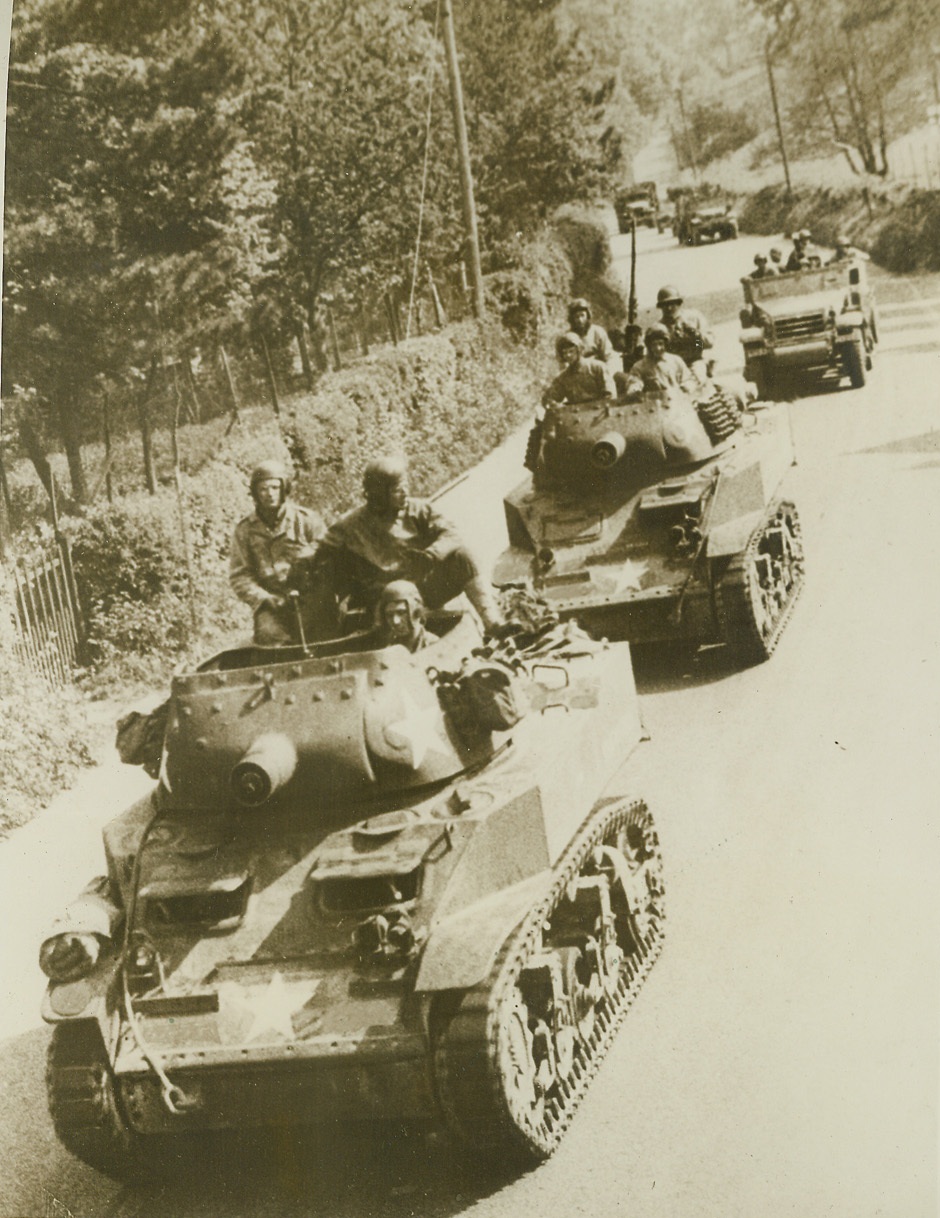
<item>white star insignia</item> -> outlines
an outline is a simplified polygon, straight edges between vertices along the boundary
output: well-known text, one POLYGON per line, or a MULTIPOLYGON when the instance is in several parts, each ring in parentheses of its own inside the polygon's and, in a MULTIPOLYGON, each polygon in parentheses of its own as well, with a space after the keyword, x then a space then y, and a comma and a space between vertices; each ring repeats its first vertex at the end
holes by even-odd
POLYGON ((386 725, 385 735, 389 743, 396 749, 406 745, 410 751, 412 768, 418 770, 430 749, 447 752, 447 747, 439 732, 440 715, 438 707, 431 703, 423 708, 418 705, 408 691, 404 690, 401 694, 405 717, 386 725))
POLYGON ((630 559, 621 564, 618 564, 617 573, 614 578, 613 594, 619 594, 626 590, 640 591, 640 582, 642 578, 648 572, 648 564, 644 562, 635 562, 630 559))
POLYGON ((317 988, 318 981, 306 981, 302 986, 286 984, 281 973, 276 970, 267 986, 259 991, 257 987, 244 987, 236 982, 227 982, 220 986, 220 1004, 225 1012, 234 1017, 225 1040, 249 1043, 263 1036, 269 1039, 271 1033, 289 1040, 294 1040, 293 1013, 307 1002, 317 988), (241 1028, 249 1017, 251 1022, 246 1033, 242 1033, 241 1028))

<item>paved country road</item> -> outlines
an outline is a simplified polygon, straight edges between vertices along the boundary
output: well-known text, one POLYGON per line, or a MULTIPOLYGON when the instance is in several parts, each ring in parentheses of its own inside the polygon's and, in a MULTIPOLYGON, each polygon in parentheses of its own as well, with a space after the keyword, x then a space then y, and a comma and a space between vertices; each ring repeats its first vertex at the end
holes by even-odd
MULTIPOLYGON (((5 956, 0 1082, 5 1098, 0 1126, 0 1214, 98 1218, 278 1218, 303 1215, 358 1218, 543 1218, 547 1215, 648 1218, 930 1218, 937 1213, 938 949, 940 658, 940 278, 878 276, 882 343, 867 387, 798 399, 790 409, 799 459, 789 481, 805 527, 807 589, 772 661, 742 672, 728 668, 720 649, 701 652, 692 664, 645 659, 638 675, 650 739, 636 758, 636 786, 657 814, 666 862, 669 912, 665 949, 558 1154, 545 1165, 518 1178, 496 1178, 450 1162, 437 1142, 398 1129, 375 1134, 330 1130, 304 1143, 274 1143, 253 1150, 206 1142, 200 1160, 152 1190, 120 1187, 79 1164, 55 1143, 46 1115, 41 1069, 47 1036, 36 1015, 42 985, 33 957, 44 918, 97 866, 96 823, 127 801, 140 776, 116 765, 87 776, 73 795, 0 847, 5 956)), ((720 320, 735 318, 739 276, 766 242, 748 239, 692 250, 644 233, 639 268, 641 304, 671 281, 720 320)), ((521 474, 519 438, 452 491, 447 506, 488 555, 502 542, 499 496, 521 474)), ((734 325, 720 329, 719 362, 735 364, 734 325)), ((618 266, 626 266, 626 239, 617 238, 618 266)))

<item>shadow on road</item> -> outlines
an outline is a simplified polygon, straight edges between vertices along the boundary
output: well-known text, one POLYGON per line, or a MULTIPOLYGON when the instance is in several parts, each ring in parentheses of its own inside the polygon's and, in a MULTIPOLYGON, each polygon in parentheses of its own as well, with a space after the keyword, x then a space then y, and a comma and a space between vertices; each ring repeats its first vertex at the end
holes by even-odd
POLYGON ((691 645, 670 643, 630 644, 637 690, 640 695, 660 694, 714 683, 735 675, 742 669, 732 651, 722 645, 702 647, 697 650, 691 645))
POLYGON ((43 1075, 48 1029, 39 1027, 0 1045, 0 1085, 5 1096, 5 1119, 0 1128, 0 1218, 220 1218, 296 1218, 320 1215, 336 1218, 409 1218, 419 1212, 423 1218, 449 1218, 511 1182, 514 1176, 459 1159, 442 1138, 423 1129, 380 1126, 329 1126, 319 1130, 230 1135, 201 1135, 184 1145, 170 1174, 146 1185, 121 1185, 74 1159, 56 1140, 46 1108, 43 1075))

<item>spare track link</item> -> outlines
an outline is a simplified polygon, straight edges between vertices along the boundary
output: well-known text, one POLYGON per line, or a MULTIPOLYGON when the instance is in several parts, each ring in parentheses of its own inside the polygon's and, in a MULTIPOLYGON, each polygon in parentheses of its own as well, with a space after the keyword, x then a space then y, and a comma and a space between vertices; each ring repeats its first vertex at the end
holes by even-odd
MULTIPOLYGON (((802 534, 796 506, 790 501, 775 501, 770 507, 763 521, 753 532, 744 551, 734 556, 715 589, 725 643, 735 648, 747 663, 758 663, 770 658, 791 616, 805 582, 802 534), (769 589, 762 585, 758 565, 768 557, 761 548, 779 528, 783 540, 782 573, 790 576, 790 587, 782 589, 786 598, 777 604, 777 615, 761 624, 754 606, 765 607, 769 589)), ((773 593, 775 600, 779 591, 776 587, 773 593)))
POLYGON ((607 1052, 622 1021, 662 949, 664 914, 659 841, 647 807, 641 800, 613 799, 592 812, 557 864, 550 891, 528 914, 503 946, 487 980, 462 995, 456 1011, 438 1029, 434 1039, 434 1065, 438 1097, 447 1124, 459 1142, 503 1160, 538 1161, 548 1157, 559 1143, 607 1052), (656 908, 645 933, 620 964, 613 991, 607 990, 595 1009, 590 1028, 573 1053, 569 1070, 547 1093, 537 1116, 523 1124, 514 1116, 507 1092, 512 1087, 502 1063, 500 1028, 507 1013, 519 1006, 518 982, 528 962, 553 952, 542 940, 551 916, 597 846, 636 824, 641 826, 654 882, 650 890, 656 908))

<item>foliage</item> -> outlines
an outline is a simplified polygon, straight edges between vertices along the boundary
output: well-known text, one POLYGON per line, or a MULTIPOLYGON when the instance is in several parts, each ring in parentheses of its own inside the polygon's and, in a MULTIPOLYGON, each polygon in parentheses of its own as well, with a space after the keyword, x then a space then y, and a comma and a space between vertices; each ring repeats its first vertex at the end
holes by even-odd
POLYGON ((0 587, 0 836, 31 818, 57 791, 71 782, 82 767, 93 764, 84 728, 80 696, 73 691, 52 689, 23 663, 17 653, 13 634, 11 589, 4 583, 0 587))
POLYGON ((680 168, 702 167, 737 150, 755 138, 760 131, 751 108, 730 107, 720 100, 712 100, 692 104, 687 110, 688 120, 684 136, 676 140, 680 159, 680 168))

